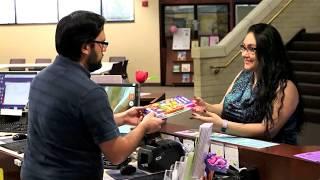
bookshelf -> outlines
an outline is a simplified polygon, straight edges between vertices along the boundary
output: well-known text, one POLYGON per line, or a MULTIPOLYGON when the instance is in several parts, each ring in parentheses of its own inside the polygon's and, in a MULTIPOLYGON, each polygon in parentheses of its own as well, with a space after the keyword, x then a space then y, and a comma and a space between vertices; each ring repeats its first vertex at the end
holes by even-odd
POLYGON ((172 38, 168 36, 167 41, 167 47, 171 47, 166 49, 166 55, 167 59, 166 68, 167 70, 166 74, 167 80, 166 85, 183 86, 193 86, 193 61, 191 57, 191 50, 173 50, 172 47, 172 38))

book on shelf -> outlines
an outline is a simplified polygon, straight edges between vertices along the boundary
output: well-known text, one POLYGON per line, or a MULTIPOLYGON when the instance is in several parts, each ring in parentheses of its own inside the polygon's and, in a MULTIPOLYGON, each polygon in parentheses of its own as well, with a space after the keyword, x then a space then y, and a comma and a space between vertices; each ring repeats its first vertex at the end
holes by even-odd
POLYGON ((184 83, 190 83, 191 81, 191 79, 190 74, 186 73, 184 73, 182 74, 182 78, 181 82, 184 83))
POLYGON ((181 63, 181 72, 191 72, 191 64, 187 63, 183 63, 182 65, 181 63))
POLYGON ((215 35, 211 35, 213 36, 209 36, 209 46, 213 46, 217 44, 218 44, 219 40, 219 36, 215 35))
POLYGON ((177 54, 177 61, 186 61, 187 59, 187 52, 185 51, 178 51, 177 54))
POLYGON ((178 64, 174 64, 173 67, 173 72, 180 72, 180 65, 178 64))
POLYGON ((191 45, 191 47, 199 47, 199 41, 197 40, 192 40, 191 45))
POLYGON ((156 117, 160 118, 165 119, 172 116, 185 112, 191 109, 194 105, 194 103, 189 99, 183 96, 174 96, 176 97, 166 99, 152 104, 146 106, 145 109, 145 114, 149 113, 150 112, 154 112, 156 117))
POLYGON ((207 36, 201 36, 200 39, 200 47, 208 47, 209 45, 209 37, 207 36))

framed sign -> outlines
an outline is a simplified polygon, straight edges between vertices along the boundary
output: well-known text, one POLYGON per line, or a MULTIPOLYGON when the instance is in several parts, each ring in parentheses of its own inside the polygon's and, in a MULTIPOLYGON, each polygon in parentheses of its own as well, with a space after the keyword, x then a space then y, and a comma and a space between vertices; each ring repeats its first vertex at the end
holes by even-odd
POLYGON ((0 24, 14 24, 15 22, 15 5, 14 1, 10 0, 1 0, 0 3, 0 24))
POLYGON ((111 22, 128 21, 134 21, 134 0, 102 0, 102 14, 106 19, 107 22, 111 22))
POLYGON ((16 0, 16 23, 18 24, 22 24, 43 23, 57 23, 58 21, 57 8, 57 0, 27 0, 29 1, 23 0, 16 0))

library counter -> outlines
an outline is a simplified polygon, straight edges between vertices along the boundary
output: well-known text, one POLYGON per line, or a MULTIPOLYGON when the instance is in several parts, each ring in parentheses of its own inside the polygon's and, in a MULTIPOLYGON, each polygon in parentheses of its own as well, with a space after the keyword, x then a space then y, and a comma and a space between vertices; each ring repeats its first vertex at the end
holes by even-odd
MULTIPOLYGON (((241 146, 237 146, 239 151, 239 155, 240 167, 253 167, 257 168, 259 173, 260 179, 265 180, 281 180, 285 179, 292 180, 320 180, 320 163, 317 163, 301 159, 294 156, 296 154, 309 152, 316 151, 320 151, 320 146, 296 146, 284 144, 280 144, 272 147, 258 149, 241 146)), ((177 134, 174 132, 190 129, 179 125, 167 124, 162 127, 161 133, 175 136, 181 138, 194 139, 194 137, 177 134)))

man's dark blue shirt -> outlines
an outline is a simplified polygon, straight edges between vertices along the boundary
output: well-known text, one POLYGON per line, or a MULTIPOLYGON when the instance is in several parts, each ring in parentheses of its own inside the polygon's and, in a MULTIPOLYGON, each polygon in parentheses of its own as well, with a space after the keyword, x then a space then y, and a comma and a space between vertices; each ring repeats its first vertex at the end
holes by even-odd
POLYGON ((118 129, 114 121, 112 109, 111 110, 105 90, 90 80, 90 73, 83 67, 78 62, 74 62, 67 58, 62 56, 57 56, 53 64, 43 70, 36 76, 31 85, 29 98, 28 127, 28 144, 24 156, 24 161, 21 174, 23 180, 34 179, 57 179, 62 180, 81 179, 102 179, 103 173, 103 168, 99 144, 105 141, 113 139, 119 135, 118 129))

